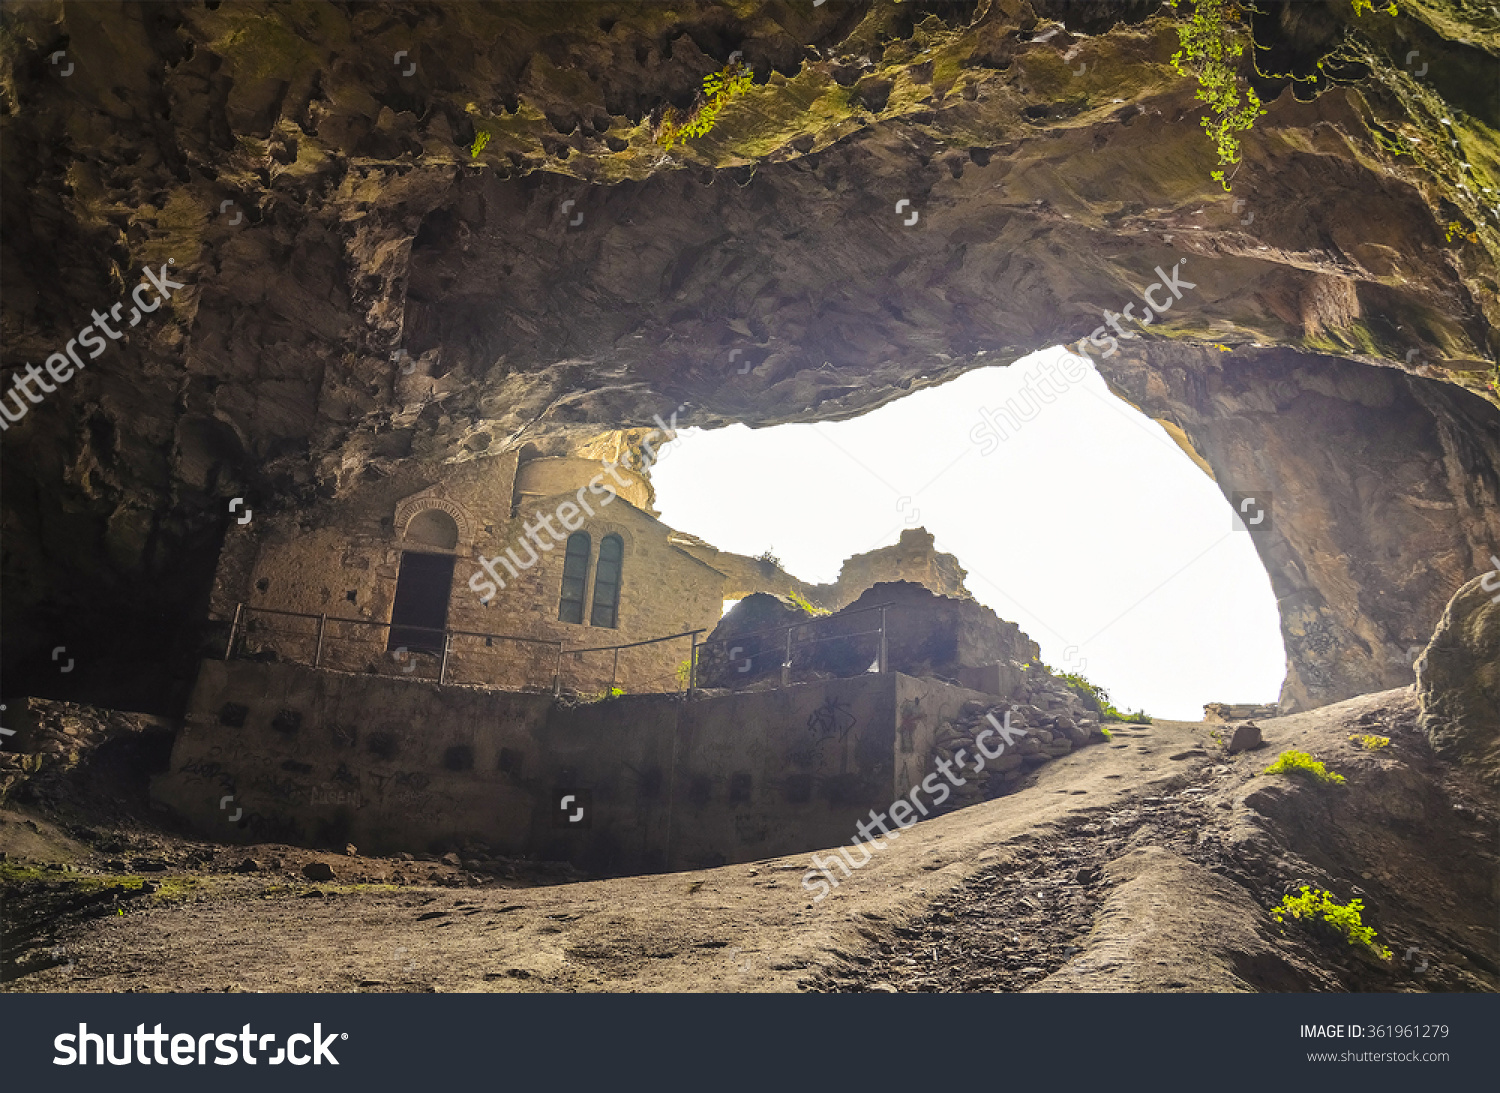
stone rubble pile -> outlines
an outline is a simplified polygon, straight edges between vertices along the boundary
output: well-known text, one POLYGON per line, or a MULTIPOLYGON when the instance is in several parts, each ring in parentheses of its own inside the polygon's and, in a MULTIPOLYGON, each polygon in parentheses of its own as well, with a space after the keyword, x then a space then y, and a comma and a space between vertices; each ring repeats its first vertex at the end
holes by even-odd
MULTIPOLYGON (((1088 744, 1105 740, 1098 716, 1075 691, 1056 679, 1043 674, 1022 684, 1009 700, 992 705, 977 701, 967 702, 953 721, 942 724, 935 733, 933 761, 945 760, 962 769, 963 785, 954 788, 950 797, 938 811, 946 812, 1010 793, 1034 770, 1049 761, 1088 744), (993 728, 990 716, 1003 725, 1008 711, 1013 740, 1019 731, 1024 734, 994 759, 984 759, 983 771, 974 774, 975 760, 984 756, 975 739, 987 728, 993 728)), ((985 750, 994 753, 1004 741, 997 731, 984 739, 985 750)))
POLYGON ((6 704, 10 707, 0 717, 0 726, 12 731, 0 738, 0 803, 5 803, 26 786, 29 797, 40 800, 53 798, 64 792, 66 775, 104 746, 120 738, 157 734, 168 741, 174 727, 170 721, 149 715, 109 710, 57 700, 30 697, 6 704))

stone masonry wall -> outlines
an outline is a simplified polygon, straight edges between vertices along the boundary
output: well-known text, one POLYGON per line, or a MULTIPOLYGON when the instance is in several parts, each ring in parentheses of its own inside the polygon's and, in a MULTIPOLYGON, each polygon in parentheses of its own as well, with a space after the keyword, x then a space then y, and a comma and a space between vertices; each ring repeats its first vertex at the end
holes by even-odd
POLYGON ((882 810, 932 771, 933 740, 970 704, 987 701, 975 692, 891 673, 690 701, 671 695, 642 695, 582 705, 554 704, 549 696, 516 694, 315 670, 295 665, 206 661, 168 772, 153 780, 153 798, 205 834, 228 841, 279 841, 341 848, 349 841, 369 852, 440 851, 475 840, 509 856, 531 855, 570 860, 599 872, 690 868, 763 858, 847 842, 871 809, 882 810), (587 802, 590 822, 575 829, 559 822, 553 806, 562 789, 587 802))

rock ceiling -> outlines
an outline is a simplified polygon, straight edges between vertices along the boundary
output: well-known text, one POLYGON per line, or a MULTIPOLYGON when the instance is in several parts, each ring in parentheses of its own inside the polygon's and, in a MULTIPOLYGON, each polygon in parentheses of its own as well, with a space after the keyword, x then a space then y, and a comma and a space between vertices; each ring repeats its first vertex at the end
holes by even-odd
POLYGON ((1182 15, 1153 2, 774 2, 719 4, 31 4, 6 8, 0 35, 2 331, 7 377, 43 360, 165 262, 185 287, 4 436, 6 665, 42 669, 60 634, 115 666, 71 687, 150 709, 171 681, 189 677, 208 578, 234 495, 274 509, 335 496, 405 460, 466 460, 524 443, 568 451, 686 404, 685 425, 846 418, 969 370, 1086 337, 1171 270, 1192 286, 1119 354, 1094 358, 1119 393, 1164 422, 1226 491, 1275 480, 1295 507, 1260 547, 1282 602, 1294 701, 1306 704, 1411 677, 1391 652, 1430 633, 1444 602, 1496 539, 1500 188, 1499 21, 1476 0, 1404 2, 1398 17, 1327 3, 1270 3, 1253 20, 1257 63, 1241 70, 1270 108, 1246 135, 1229 194, 1219 187, 1192 82, 1172 69, 1182 15), (664 110, 690 108, 702 79, 734 60, 754 74, 711 131, 666 151, 657 140, 664 110), (1366 443, 1376 417, 1405 448, 1366 443), (1395 500, 1376 502, 1371 488, 1405 477, 1395 500))

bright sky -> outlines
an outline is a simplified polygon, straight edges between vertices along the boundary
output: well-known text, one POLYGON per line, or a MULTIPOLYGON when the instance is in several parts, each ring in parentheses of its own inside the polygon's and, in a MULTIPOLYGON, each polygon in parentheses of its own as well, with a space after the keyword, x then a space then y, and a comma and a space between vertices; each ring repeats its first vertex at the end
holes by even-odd
POLYGON ((1286 670, 1273 594, 1248 532, 1236 529, 1230 504, 1159 426, 1110 394, 1090 363, 1081 379, 1042 383, 1042 362, 1065 355, 1058 348, 1031 355, 1008 368, 983 368, 935 389, 920 391, 853 421, 705 431, 684 427, 651 470, 664 522, 731 551, 753 556, 771 548, 788 571, 809 582, 832 582, 846 556, 893 544, 904 527, 924 526, 935 535, 938 549, 958 556, 971 594, 1040 643, 1043 661, 1059 670, 1080 672, 1109 691, 1116 706, 1170 718, 1199 720, 1204 702, 1274 702, 1286 670), (1020 419, 1003 440, 982 432, 981 410, 996 412, 1008 403, 1020 419))

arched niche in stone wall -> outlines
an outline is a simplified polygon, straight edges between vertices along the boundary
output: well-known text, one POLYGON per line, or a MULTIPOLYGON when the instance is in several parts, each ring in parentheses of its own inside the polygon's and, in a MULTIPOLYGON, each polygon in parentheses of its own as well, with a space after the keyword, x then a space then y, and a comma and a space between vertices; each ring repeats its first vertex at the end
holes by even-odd
POLYGON ((455 552, 471 546, 473 524, 462 508, 447 498, 429 494, 418 494, 401 502, 396 511, 395 523, 401 543, 406 547, 455 552))

